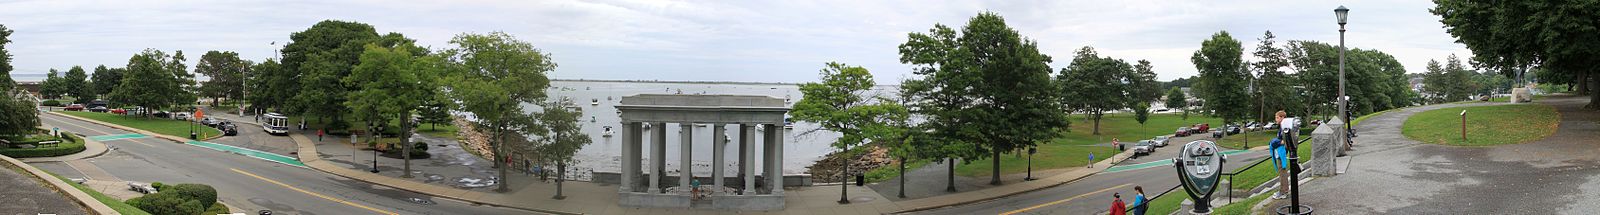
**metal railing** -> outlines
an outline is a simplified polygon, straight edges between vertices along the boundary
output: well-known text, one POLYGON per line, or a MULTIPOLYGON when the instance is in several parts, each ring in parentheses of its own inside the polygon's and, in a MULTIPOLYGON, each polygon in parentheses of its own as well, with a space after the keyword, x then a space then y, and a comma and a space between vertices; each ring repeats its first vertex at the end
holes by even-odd
MULTIPOLYGON (((1248 166, 1241 168, 1229 173, 1223 173, 1222 175, 1227 177, 1229 184, 1227 195, 1230 204, 1233 203, 1234 196, 1232 187, 1234 183, 1234 176, 1257 166, 1260 164, 1271 160, 1270 155, 1271 152, 1268 152, 1270 157, 1262 159, 1255 162, 1248 166)), ((1304 143, 1312 139, 1311 137, 1307 137, 1296 143, 1296 145, 1304 143)))
POLYGON ((1155 200, 1183 186, 1179 184, 1168 189, 1152 197, 1151 197, 1140 205, 1136 205, 1126 208, 1124 212, 1131 213, 1138 207, 1142 206, 1146 207, 1150 204, 1155 200))

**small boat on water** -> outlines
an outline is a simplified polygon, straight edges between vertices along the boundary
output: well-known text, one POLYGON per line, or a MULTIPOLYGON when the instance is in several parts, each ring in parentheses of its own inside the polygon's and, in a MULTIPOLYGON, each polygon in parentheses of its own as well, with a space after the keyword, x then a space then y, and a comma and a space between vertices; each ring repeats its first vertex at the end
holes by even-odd
POLYGON ((598 99, 592 99, 591 101, 591 105, 597 105, 599 104, 598 99))
POLYGON ((793 129, 794 127, 794 122, 792 118, 787 118, 785 119, 784 128, 787 129, 793 129))
POLYGON ((596 122, 596 116, 592 115, 591 116, 591 122, 596 122))
POLYGON ((604 129, 602 136, 605 137, 612 137, 614 132, 613 131, 611 126, 605 126, 604 129))

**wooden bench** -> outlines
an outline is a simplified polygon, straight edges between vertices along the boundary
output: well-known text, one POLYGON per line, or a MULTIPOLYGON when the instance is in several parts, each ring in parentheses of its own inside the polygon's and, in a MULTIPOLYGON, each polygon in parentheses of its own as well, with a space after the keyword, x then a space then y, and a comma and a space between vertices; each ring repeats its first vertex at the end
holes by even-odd
POLYGON ((48 146, 51 147, 56 147, 59 145, 60 141, 42 141, 37 143, 40 147, 48 146))

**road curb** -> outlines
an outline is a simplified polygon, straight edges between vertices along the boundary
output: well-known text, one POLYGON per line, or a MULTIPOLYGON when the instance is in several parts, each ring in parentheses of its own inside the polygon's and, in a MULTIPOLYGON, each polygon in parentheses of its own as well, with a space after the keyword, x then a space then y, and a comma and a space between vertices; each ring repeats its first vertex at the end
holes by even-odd
POLYGON ((84 192, 38 168, 27 164, 19 160, 6 156, 0 155, 0 160, 3 160, 10 165, 18 167, 25 170, 29 174, 49 184, 51 188, 58 192, 65 193, 69 197, 73 199, 90 212, 96 214, 120 214, 113 209, 84 192))
MULTIPOLYGON (((1096 163, 1107 168, 1099 168, 1090 173, 1081 175, 1074 177, 1058 177, 1054 176, 1047 178, 1036 180, 1040 183, 1053 183, 1046 185, 1013 191, 990 196, 963 200, 956 200, 955 202, 940 204, 920 206, 909 206, 909 208, 889 213, 892 214, 901 214, 968 204, 988 201, 1018 194, 1032 192, 1072 183, 1087 177, 1098 174, 1113 165, 1121 162, 1132 157, 1132 151, 1124 151, 1113 156, 1112 159, 1106 159, 1096 163)), ((1019 186, 1024 183, 1031 183, 1029 182, 993 187, 977 190, 948 194, 946 195, 960 195, 964 193, 969 193, 974 194, 998 189, 1002 189, 1008 186, 1019 186)), ((925 198, 903 201, 901 202, 908 202, 922 200, 927 202, 936 197, 925 198)), ((1070 170, 1068 173, 1063 173, 1056 176, 1071 174, 1070 170)), ((896 205, 904 205, 897 201, 896 205)), ((900 206, 904 208, 908 206, 900 206)))

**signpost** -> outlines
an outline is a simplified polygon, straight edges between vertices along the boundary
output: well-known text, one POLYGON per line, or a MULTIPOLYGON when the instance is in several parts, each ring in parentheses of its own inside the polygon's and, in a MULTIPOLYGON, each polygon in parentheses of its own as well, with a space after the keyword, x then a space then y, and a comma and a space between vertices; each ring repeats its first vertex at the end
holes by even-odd
POLYGON ((1197 140, 1184 145, 1178 157, 1173 159, 1174 165, 1178 172, 1181 185, 1194 202, 1191 214, 1209 214, 1211 210, 1210 202, 1212 193, 1218 186, 1222 164, 1226 161, 1225 156, 1219 153, 1219 149, 1214 142, 1205 140, 1197 140))
POLYGON ((1465 116, 1466 110, 1462 110, 1460 114, 1461 118, 1461 137, 1463 142, 1467 141, 1466 130, 1466 120, 1465 116))

